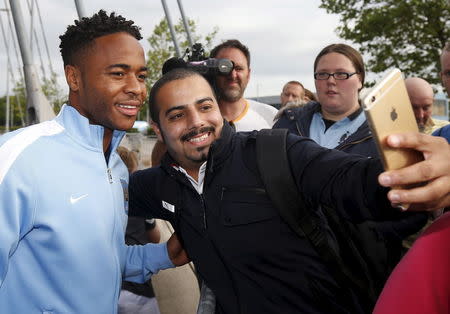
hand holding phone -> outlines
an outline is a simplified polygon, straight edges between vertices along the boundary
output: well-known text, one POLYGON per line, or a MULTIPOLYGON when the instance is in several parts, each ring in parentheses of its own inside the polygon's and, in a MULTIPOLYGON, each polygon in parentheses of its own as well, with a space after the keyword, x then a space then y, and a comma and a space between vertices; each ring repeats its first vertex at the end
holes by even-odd
MULTIPOLYGON (((377 84, 366 95, 363 100, 363 106, 367 119, 375 140, 381 158, 386 171, 399 169, 416 163, 423 160, 423 153, 409 148, 394 148, 389 146, 386 141, 387 136, 394 133, 419 132, 407 91, 401 72, 397 69, 393 69, 377 84)), ((408 206, 399 204, 399 207, 405 210, 408 206)), ((403 186, 397 188, 410 188, 414 186, 403 186)))
POLYGON ((403 148, 392 148, 386 144, 386 137, 391 134, 409 132, 419 132, 410 101, 407 92, 401 72, 397 69, 393 69, 363 98, 363 105, 368 121, 376 142, 385 170, 392 170, 402 168, 424 159, 420 152, 411 149, 403 148))

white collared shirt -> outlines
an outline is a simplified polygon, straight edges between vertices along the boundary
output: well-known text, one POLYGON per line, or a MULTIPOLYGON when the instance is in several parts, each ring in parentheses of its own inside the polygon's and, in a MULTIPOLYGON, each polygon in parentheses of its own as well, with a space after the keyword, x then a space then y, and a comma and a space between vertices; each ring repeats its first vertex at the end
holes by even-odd
POLYGON ((193 177, 189 175, 185 169, 180 166, 174 165, 173 164, 173 168, 183 173, 188 179, 196 191, 201 195, 203 192, 203 187, 206 169, 206 165, 207 163, 206 161, 200 166, 198 176, 198 181, 196 181, 193 177))

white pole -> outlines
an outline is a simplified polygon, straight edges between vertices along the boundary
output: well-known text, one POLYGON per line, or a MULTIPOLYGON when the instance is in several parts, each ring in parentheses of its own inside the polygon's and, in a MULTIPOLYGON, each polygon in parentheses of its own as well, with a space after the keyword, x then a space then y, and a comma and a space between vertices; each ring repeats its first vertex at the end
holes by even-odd
POLYGON ((18 40, 24 66, 24 70, 27 95, 27 124, 34 124, 55 118, 55 115, 46 96, 43 94, 42 89, 38 80, 36 69, 32 61, 32 56, 28 50, 29 46, 24 26, 22 13, 20 5, 20 1, 14 0, 10 0, 10 5, 16 30, 18 40))
MULTIPOLYGON (((7 76, 6 83, 6 106, 5 125, 5 131, 8 132, 9 132, 10 128, 10 104, 9 85, 10 75, 9 66, 7 66, 8 71, 6 71, 7 76)), ((9 59, 9 54, 8 57, 9 59)))
POLYGON ((165 0, 161 0, 162 4, 166 17, 166 18, 171 35, 177 57, 180 58, 181 56, 181 54, 178 42, 176 36, 175 30, 173 26, 172 20, 170 14, 170 12, 167 5, 165 0))
POLYGON ((75 3, 78 15, 80 21, 83 17, 87 17, 83 2, 82 0, 75 0, 75 3))

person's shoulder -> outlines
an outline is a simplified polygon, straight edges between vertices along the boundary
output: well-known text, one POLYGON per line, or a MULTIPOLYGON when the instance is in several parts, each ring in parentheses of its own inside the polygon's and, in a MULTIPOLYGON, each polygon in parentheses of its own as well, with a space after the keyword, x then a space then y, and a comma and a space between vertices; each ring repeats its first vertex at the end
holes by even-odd
POLYGON ((64 129, 59 123, 54 120, 50 120, 29 126, 23 127, 13 131, 4 134, 0 136, 0 145, 12 140, 16 142, 33 142, 40 137, 53 135, 62 132, 64 129))
POLYGON ((154 178, 158 176, 162 175, 161 166, 155 166, 157 167, 152 167, 140 170, 135 171, 130 177, 130 184, 133 180, 134 182, 138 181, 142 182, 143 181, 150 181, 154 178))
POLYGON ((433 127, 434 130, 441 128, 450 124, 450 122, 446 120, 444 120, 432 118, 433 124, 434 124, 433 127))
POLYGON ((299 119, 305 115, 311 112, 315 112, 319 110, 320 106, 319 102, 311 101, 302 106, 299 106, 291 107, 284 109, 280 117, 280 120, 294 120, 299 119))
POLYGON ((431 134, 434 136, 440 136, 446 138, 449 143, 450 143, 450 124, 445 126, 444 126, 438 129, 431 134))
POLYGON ((319 111, 321 107, 320 103, 316 101, 310 101, 307 103, 302 107, 301 106, 302 111, 319 111))
POLYGON ((311 101, 302 106, 297 107, 293 107, 286 110, 291 112, 297 116, 299 116, 307 113, 312 112, 320 111, 320 103, 313 101, 311 101))
POLYGON ((448 240, 450 237, 450 212, 447 212, 431 224, 416 240, 410 250, 414 258, 420 258, 424 262, 433 263, 433 260, 439 256, 440 262, 444 263, 446 260, 446 263, 450 262, 450 243, 448 240))
POLYGON ((424 232, 421 236, 422 237, 433 236, 431 235, 438 233, 442 235, 440 237, 448 239, 450 236, 450 212, 447 212, 444 214, 432 223, 424 232))
POLYGON ((446 125, 445 125, 438 129, 432 133, 434 135, 446 132, 450 132, 450 124, 446 125))
POLYGON ((290 132, 287 134, 286 141, 286 146, 289 151, 292 147, 297 147, 301 149, 301 150, 318 147, 322 149, 322 147, 320 146, 314 141, 308 137, 301 136, 298 134, 294 132, 290 132))
POLYGON ((15 161, 19 156, 28 155, 32 155, 31 158, 36 158, 40 155, 32 148, 36 148, 40 151, 50 149, 52 141, 48 141, 51 136, 56 135, 64 131, 63 127, 53 120, 51 120, 16 130, 0 136, 0 160, 9 160, 9 164, 15 161))
POLYGON ((450 122, 449 121, 440 119, 432 118, 432 122, 433 121, 435 125, 439 125, 443 126, 450 125, 450 122))
POLYGON ((271 105, 263 103, 250 99, 245 99, 248 101, 250 108, 251 108, 256 111, 266 111, 274 114, 274 116, 277 112, 277 109, 271 105))

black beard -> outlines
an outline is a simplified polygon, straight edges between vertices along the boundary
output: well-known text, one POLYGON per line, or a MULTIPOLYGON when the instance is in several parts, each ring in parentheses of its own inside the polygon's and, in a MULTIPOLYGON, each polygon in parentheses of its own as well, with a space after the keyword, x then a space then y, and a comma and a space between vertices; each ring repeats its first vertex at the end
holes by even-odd
MULTIPOLYGON (((193 162, 198 163, 202 163, 206 161, 207 159, 208 154, 206 153, 202 153, 200 157, 196 159, 190 158, 188 157, 187 159, 191 160, 193 162)), ((204 148, 200 148, 198 149, 196 150, 200 152, 200 151, 204 148)))
POLYGON ((209 132, 214 133, 215 131, 215 127, 211 126, 207 126, 209 127, 205 127, 193 130, 186 134, 185 134, 181 137, 181 141, 187 141, 195 136, 196 136, 201 133, 204 133, 209 132))

